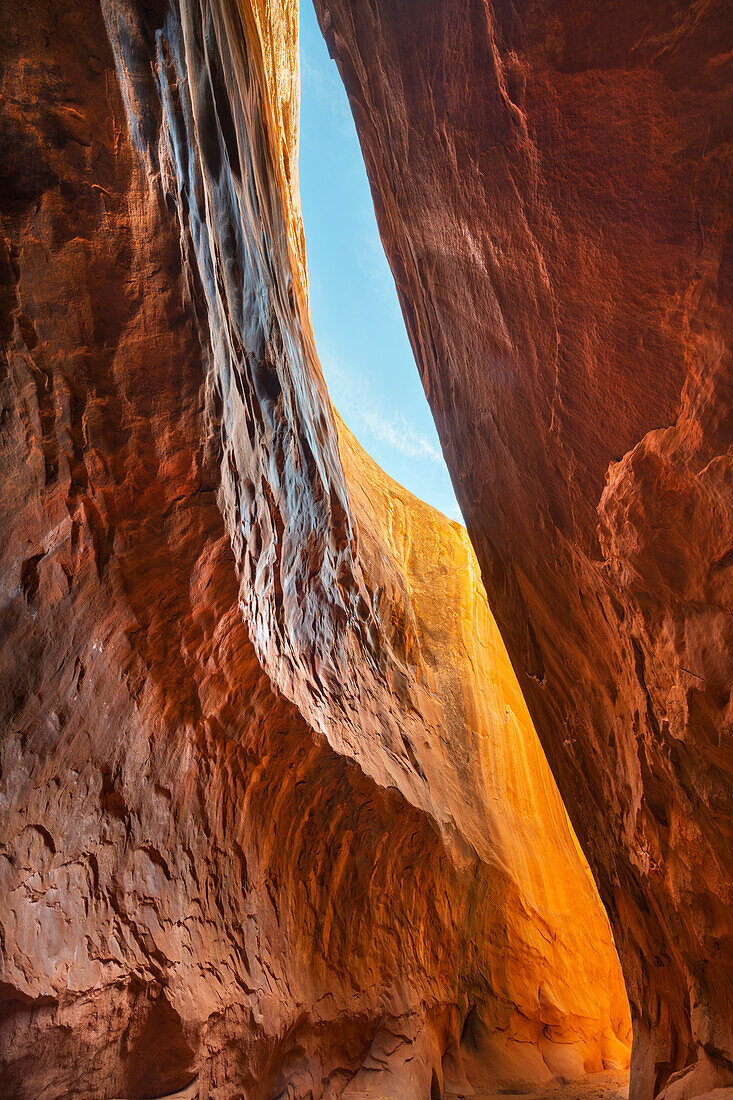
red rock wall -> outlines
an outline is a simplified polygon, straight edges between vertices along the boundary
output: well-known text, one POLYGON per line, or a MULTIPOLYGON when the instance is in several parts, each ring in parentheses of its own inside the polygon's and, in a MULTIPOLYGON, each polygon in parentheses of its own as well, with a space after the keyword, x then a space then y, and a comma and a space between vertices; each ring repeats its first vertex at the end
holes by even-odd
POLYGON ((733 323, 732 86, 733 10, 725 1, 510 4, 504 0, 316 0, 321 26, 349 93, 381 227, 422 377, 491 601, 544 747, 609 912, 635 1017, 632 1096, 644 1100, 666 1086, 669 1099, 733 1082, 733 615, 733 381, 730 352, 733 323))
POLYGON ((306 278, 292 162, 297 131, 295 12, 291 5, 103 3, 8 0, 0 43, 0 338, 0 675, 0 1094, 9 1098, 162 1096, 189 1084, 200 1099, 361 1096, 366 1086, 414 1100, 475 1080, 546 1079, 624 1063, 630 1021, 610 932, 486 603, 467 534, 389 482, 338 424, 323 387, 307 320, 306 278))

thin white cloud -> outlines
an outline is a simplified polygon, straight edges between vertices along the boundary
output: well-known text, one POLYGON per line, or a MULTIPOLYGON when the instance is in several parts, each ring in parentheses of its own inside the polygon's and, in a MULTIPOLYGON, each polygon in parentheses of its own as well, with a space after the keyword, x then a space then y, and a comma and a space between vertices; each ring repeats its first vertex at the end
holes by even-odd
POLYGON ((352 370, 346 369, 326 337, 321 342, 320 350, 324 373, 331 397, 344 420, 367 451, 382 465, 386 472, 420 498, 427 501, 450 518, 465 526, 465 522, 453 494, 436 434, 434 439, 420 430, 402 414, 387 410, 383 401, 366 378, 352 370), (394 451, 395 456, 391 461, 386 453, 379 453, 376 443, 394 451), (420 467, 409 466, 409 460, 420 462, 420 467))
POLYGON ((333 354, 328 342, 324 340, 321 346, 321 361, 329 389, 337 408, 358 436, 358 424, 365 428, 374 438, 390 447, 405 457, 422 459, 443 467, 444 459, 436 442, 420 431, 404 415, 389 413, 366 380, 351 370, 345 368, 337 355, 333 354))
POLYGON ((357 415, 377 439, 407 457, 414 458, 421 458, 439 465, 444 461, 438 449, 427 437, 416 431, 404 417, 396 418, 387 417, 373 406, 356 408, 357 415))

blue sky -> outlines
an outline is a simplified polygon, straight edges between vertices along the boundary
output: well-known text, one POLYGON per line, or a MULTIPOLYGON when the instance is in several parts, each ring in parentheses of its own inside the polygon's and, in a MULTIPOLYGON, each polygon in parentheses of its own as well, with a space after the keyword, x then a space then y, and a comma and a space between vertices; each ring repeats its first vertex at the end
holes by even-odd
POLYGON ((299 175, 306 239, 311 307, 317 349, 331 398, 343 419, 371 456, 397 481, 451 518, 462 522, 433 422, 410 347, 391 274, 378 233, 368 181, 345 90, 318 27, 311 0, 304 0, 301 9, 301 125, 299 175))

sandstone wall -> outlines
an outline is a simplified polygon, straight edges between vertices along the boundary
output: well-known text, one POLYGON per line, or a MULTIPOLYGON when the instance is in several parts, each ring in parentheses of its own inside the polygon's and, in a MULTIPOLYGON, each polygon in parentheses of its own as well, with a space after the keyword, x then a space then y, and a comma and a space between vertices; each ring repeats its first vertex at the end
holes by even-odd
POLYGON ((506 0, 316 0, 321 26, 346 85, 370 177, 381 233, 394 272, 421 375, 497 620, 544 747, 611 918, 635 1018, 632 1096, 645 1100, 669 1083, 669 1100, 733 1082, 733 703, 733 517, 732 228, 733 12, 726 0, 588 3, 511 3, 506 0))
POLYGON ((290 4, 179 3, 7 1, 0 47, 0 339, 0 580, 0 1091, 6 1097, 159 1097, 187 1086, 204 1099, 390 1095, 423 1098, 485 1077, 546 1079, 624 1063, 630 1021, 610 932, 488 608, 467 533, 404 493, 371 463, 332 413, 313 348, 297 190, 297 12, 290 4))

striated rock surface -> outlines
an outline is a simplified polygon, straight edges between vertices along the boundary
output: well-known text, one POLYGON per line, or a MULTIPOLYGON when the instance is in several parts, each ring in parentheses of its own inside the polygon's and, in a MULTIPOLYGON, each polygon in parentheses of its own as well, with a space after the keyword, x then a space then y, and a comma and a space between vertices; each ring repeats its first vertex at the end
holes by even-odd
POLYGON ((726 0, 515 4, 504 0, 315 0, 321 26, 348 90, 369 174, 380 224, 422 377, 491 602, 543 745, 608 910, 621 957, 634 1016, 631 1096, 644 1100, 661 1091, 670 1100, 733 1084, 733 379, 731 360, 733 274, 733 12, 726 0))
POLYGON ((396 486, 369 460, 332 413, 313 349, 297 188, 297 11, 292 3, 188 2, 6 0, 0 44, 0 506, 0 1093, 7 1098, 200 1096, 214 1098, 436 1096, 488 1082, 542 1081, 625 1064, 630 1036, 628 1007, 608 925, 491 616, 467 534, 396 486))

